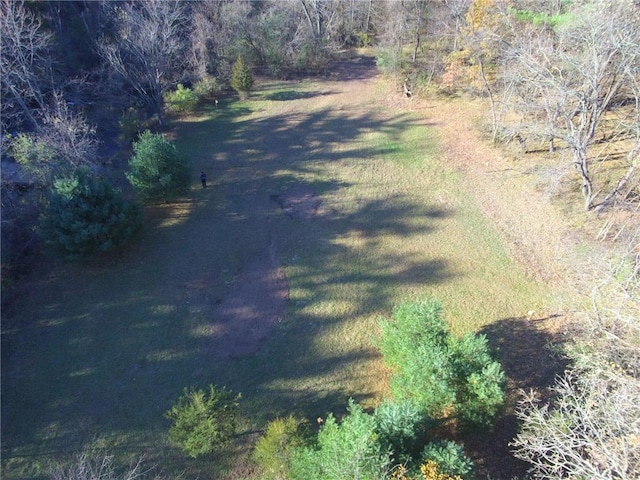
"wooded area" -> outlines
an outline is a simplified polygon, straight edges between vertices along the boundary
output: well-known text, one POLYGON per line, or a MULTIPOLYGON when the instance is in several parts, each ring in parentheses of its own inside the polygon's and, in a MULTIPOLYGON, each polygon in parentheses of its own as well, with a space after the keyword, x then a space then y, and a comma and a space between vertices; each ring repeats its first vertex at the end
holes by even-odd
MULTIPOLYGON (((2 205, 2 281, 17 281, 50 246, 65 258, 84 259, 125 246, 142 229, 141 204, 169 202, 188 192, 192 173, 184 156, 169 142, 154 133, 167 125, 167 119, 193 113, 204 106, 217 108, 221 99, 246 99, 258 78, 292 79, 316 76, 330 79, 333 66, 347 50, 362 48, 375 54, 377 67, 398 97, 414 98, 471 96, 486 99, 490 121, 484 126, 488 140, 510 152, 524 165, 533 153, 543 152, 560 166, 547 183, 566 182, 554 201, 580 204, 588 216, 615 211, 626 217, 637 215, 640 202, 640 3, 635 0, 247 0, 28 1, 0 0, 2 205)), ((625 245, 615 256, 616 264, 599 266, 582 289, 593 288, 594 312, 585 312, 576 341, 565 353, 572 366, 555 386, 556 403, 540 406, 534 393, 524 395, 518 414, 523 429, 514 442, 516 456, 530 463, 537 478, 637 479, 640 463, 638 306, 640 265, 637 231, 621 231, 614 237, 625 245)), ((373 430, 375 422, 351 404, 349 418, 373 430)), ((366 478, 390 478, 390 470, 375 464, 366 478)), ((298 457, 309 461, 321 451, 297 447, 298 457)), ((438 404, 438 410, 467 409, 463 401, 438 404)), ((345 434, 331 417, 325 436, 345 434)), ((455 469, 445 476, 436 469, 431 478, 458 478, 455 469)), ((263 478, 304 478, 309 470, 290 475, 263 478)), ((503 378, 498 365, 490 378, 503 378)), ((499 408, 491 403, 491 419, 499 408)), ((406 428, 421 428, 417 420, 406 428)), ((304 437, 288 433, 298 443, 304 437)))

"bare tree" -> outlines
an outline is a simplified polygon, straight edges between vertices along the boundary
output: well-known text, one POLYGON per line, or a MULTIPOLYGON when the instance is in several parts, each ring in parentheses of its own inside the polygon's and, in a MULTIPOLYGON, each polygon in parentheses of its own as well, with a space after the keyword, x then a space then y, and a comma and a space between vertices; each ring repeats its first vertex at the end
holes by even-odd
POLYGON ((640 162, 640 62, 637 63, 627 66, 624 73, 628 81, 627 86, 632 103, 629 114, 623 117, 620 123, 620 131, 624 134, 628 133, 632 140, 632 145, 626 157, 627 164, 625 173, 618 181, 596 208, 596 210, 601 210, 615 201, 618 196, 623 199, 637 188, 640 181, 638 177, 638 169, 640 162))
POLYGON ((590 299, 594 308, 583 316, 573 335, 574 340, 566 350, 573 365, 556 383, 551 404, 540 404, 534 392, 526 393, 521 403, 518 415, 522 422, 521 431, 513 443, 516 456, 532 464, 532 472, 536 478, 552 479, 579 478, 602 480, 636 480, 640 477, 640 336, 640 231, 632 229, 626 238, 622 233, 633 226, 630 222, 611 237, 619 240, 624 237, 623 248, 610 258, 592 262, 593 273, 585 281, 593 286, 590 299))
POLYGON ((203 78, 210 74, 215 74, 215 70, 217 66, 218 54, 218 46, 216 40, 216 29, 220 16, 220 2, 204 1, 194 3, 191 19, 192 24, 189 61, 194 71, 199 78, 203 78))
POLYGON ((326 34, 332 27, 337 12, 336 7, 338 2, 333 0, 298 0, 302 8, 310 30, 314 38, 318 40, 325 39, 326 34))
POLYGON ((452 51, 456 51, 458 48, 458 44, 460 40, 460 33, 465 21, 465 16, 472 0, 442 0, 442 2, 449 12, 454 25, 452 51))
POLYGON ((507 35, 504 23, 505 15, 503 11, 504 4, 491 0, 474 0, 470 5, 465 16, 465 25, 461 28, 463 52, 468 58, 471 85, 478 83, 489 98, 492 117, 492 141, 496 142, 498 123, 498 111, 496 87, 497 72, 507 35))
POLYGON ((590 147, 596 142, 598 132, 604 117, 628 92, 624 87, 635 76, 637 82, 637 66, 640 61, 640 7, 630 1, 588 0, 577 4, 571 20, 557 27, 554 35, 547 39, 544 34, 533 36, 533 42, 516 43, 510 57, 512 66, 517 67, 520 80, 521 105, 530 105, 533 121, 542 119, 552 148, 554 138, 562 139, 572 151, 572 162, 580 176, 585 209, 591 209, 599 192, 594 188, 590 147), (542 117, 535 112, 545 112, 542 117))
POLYGON ((85 118, 73 112, 60 93, 55 93, 51 102, 42 110, 39 130, 29 133, 21 134, 11 141, 11 149, 13 156, 31 176, 34 181, 42 186, 50 187, 56 177, 69 176, 82 165, 95 171, 98 163, 97 152, 98 144, 94 128, 88 124, 85 118))
POLYGON ((101 451, 94 451, 87 448, 75 455, 72 463, 67 465, 59 464, 52 469, 50 475, 51 480, 137 480, 146 479, 161 480, 162 477, 156 475, 153 468, 145 467, 143 463, 143 458, 139 458, 133 462, 126 468, 118 468, 114 456, 101 451))
POLYGON ((176 82, 176 77, 182 70, 187 40, 186 17, 181 0, 143 0, 135 2, 105 4, 118 24, 118 38, 105 39, 101 43, 100 52, 105 60, 137 93, 140 99, 148 105, 162 124, 164 104, 163 95, 166 88, 176 82))
POLYGON ((43 29, 41 19, 24 7, 24 1, 2 0, 0 4, 0 36, 2 44, 0 59, 2 94, 2 112, 3 124, 19 125, 25 118, 31 128, 38 128, 37 111, 46 105, 46 85, 50 85, 50 81, 52 36, 43 29))

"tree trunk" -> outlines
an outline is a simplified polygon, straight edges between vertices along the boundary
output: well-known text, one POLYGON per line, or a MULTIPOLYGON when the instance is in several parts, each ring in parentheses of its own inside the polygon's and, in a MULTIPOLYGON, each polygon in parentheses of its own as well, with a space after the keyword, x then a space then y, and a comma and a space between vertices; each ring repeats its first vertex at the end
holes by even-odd
POLYGON ((596 212, 608 206, 622 189, 632 178, 640 162, 640 143, 629 153, 628 158, 632 161, 626 173, 617 183, 614 189, 611 190, 600 204, 596 208, 596 212))
POLYGON ((492 142, 496 143, 497 134, 498 130, 498 124, 496 108, 494 96, 490 85, 486 77, 484 67, 484 63, 482 59, 482 54, 478 54, 477 58, 480 69, 481 76, 484 85, 488 93, 490 101, 492 117, 492 142))
POLYGON ((416 31, 415 38, 415 44, 412 57, 412 63, 416 63, 417 54, 420 44, 420 35, 419 31, 416 31))
POLYGON ((592 179, 590 178, 589 165, 587 155, 585 149, 575 148, 574 151, 574 164, 580 175, 582 184, 581 189, 584 201, 584 206, 586 211, 590 210, 592 206, 594 197, 592 179))

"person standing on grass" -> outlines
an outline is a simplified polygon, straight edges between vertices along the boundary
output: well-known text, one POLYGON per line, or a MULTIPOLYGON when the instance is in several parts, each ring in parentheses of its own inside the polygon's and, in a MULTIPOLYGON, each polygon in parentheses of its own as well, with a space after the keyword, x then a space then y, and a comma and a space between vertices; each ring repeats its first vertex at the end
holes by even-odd
POLYGON ((201 178, 202 188, 206 188, 206 183, 207 177, 205 173, 201 171, 200 180, 201 178))

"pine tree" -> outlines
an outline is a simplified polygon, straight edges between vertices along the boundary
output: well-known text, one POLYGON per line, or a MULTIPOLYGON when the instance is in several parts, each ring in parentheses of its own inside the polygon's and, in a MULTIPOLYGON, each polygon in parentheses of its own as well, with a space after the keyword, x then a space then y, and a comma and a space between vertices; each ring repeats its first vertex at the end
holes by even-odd
POLYGON ((131 239, 141 228, 141 210, 136 204, 126 200, 118 189, 115 189, 107 180, 94 178, 87 169, 79 169, 74 177, 59 179, 55 182, 48 210, 42 220, 40 233, 47 244, 67 259, 83 259, 119 247, 131 239))
POLYGON ((250 68, 245 62, 243 56, 239 55, 232 68, 231 85, 238 93, 241 99, 245 99, 248 97, 248 93, 252 88, 254 81, 250 68))

